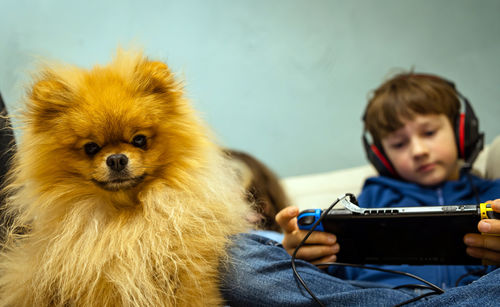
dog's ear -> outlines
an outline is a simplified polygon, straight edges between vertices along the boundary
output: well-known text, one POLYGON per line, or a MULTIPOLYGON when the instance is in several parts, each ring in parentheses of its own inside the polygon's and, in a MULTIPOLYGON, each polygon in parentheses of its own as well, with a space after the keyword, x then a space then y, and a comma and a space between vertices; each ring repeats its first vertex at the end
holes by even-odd
POLYGON ((165 95, 179 97, 182 95, 183 91, 182 83, 177 81, 176 80, 168 67, 165 63, 158 61, 152 61, 145 59, 137 64, 135 68, 135 73, 137 80, 138 89, 146 95, 152 94, 161 95, 165 95))
POLYGON ((44 69, 40 74, 38 79, 28 93, 28 97, 30 101, 28 108, 32 118, 44 122, 49 121, 59 116, 71 103, 74 98, 74 95, 69 85, 54 72, 49 69, 44 69))

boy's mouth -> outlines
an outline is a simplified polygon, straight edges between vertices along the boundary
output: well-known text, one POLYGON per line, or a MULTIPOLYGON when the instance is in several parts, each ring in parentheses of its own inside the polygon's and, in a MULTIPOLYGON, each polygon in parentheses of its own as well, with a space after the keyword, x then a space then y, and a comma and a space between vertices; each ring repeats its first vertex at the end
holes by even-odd
POLYGON ((93 183, 102 188, 109 191, 114 191, 125 190, 130 189, 137 186, 138 185, 143 181, 146 176, 146 173, 136 177, 128 178, 118 178, 106 181, 100 181, 95 179, 91 179, 93 183))
POLYGON ((423 173, 431 171, 435 168, 436 164, 434 163, 429 163, 422 165, 417 168, 417 172, 419 172, 423 173))

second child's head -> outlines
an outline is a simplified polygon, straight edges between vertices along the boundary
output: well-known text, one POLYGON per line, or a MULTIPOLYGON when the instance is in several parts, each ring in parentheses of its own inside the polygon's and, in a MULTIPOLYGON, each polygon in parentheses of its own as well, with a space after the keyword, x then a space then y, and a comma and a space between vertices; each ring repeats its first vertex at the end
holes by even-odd
POLYGON ((436 76, 410 73, 398 75, 387 81, 374 91, 373 95, 368 104, 365 114, 365 130, 369 132, 375 144, 382 148, 397 173, 402 179, 423 185, 430 186, 439 184, 446 180, 457 180, 459 175, 458 156, 454 130, 455 120, 460 110, 460 101, 454 88, 449 82, 436 76))

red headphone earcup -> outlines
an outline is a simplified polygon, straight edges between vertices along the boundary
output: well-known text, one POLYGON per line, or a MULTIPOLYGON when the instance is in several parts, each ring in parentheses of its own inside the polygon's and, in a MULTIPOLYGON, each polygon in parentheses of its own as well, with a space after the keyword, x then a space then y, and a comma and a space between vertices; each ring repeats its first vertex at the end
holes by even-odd
POLYGON ((371 149, 374 154, 377 158, 382 164, 387 171, 393 176, 397 176, 397 174, 396 172, 389 161, 380 149, 374 144, 372 144, 371 147, 371 149))
POLYGON ((463 159, 465 159, 465 114, 461 113, 458 118, 458 123, 457 127, 458 131, 456 133, 457 142, 459 157, 463 159))

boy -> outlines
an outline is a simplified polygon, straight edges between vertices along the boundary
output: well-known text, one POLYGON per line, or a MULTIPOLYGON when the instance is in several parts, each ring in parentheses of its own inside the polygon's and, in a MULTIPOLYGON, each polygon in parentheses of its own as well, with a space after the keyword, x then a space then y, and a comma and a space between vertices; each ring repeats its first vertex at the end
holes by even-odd
MULTIPOLYGON (((500 188, 499 181, 490 181, 481 179, 468 173, 466 169, 460 169, 459 150, 455 140, 456 130, 455 126, 460 110, 460 102, 454 87, 451 83, 436 76, 410 73, 399 75, 388 81, 376 90, 366 109, 365 117, 365 128, 388 163, 392 163, 386 168, 395 170, 395 175, 386 170, 385 175, 368 179, 358 200, 361 207, 419 206, 472 204, 500 197, 500 188)), ((419 276, 444 288, 448 288, 469 283, 486 272, 481 266, 406 266, 404 271, 419 276)), ((410 278, 394 274, 368 270, 348 269, 346 275, 349 280, 382 282, 394 286, 412 282, 410 278)), ((485 241, 493 247, 500 247, 500 237, 469 234, 465 242, 472 247, 467 250, 470 255, 482 258, 500 263, 500 252, 478 248, 485 241)), ((492 222, 500 221, 483 221, 479 225, 481 231, 492 222)), ((382 266, 387 269, 402 270, 397 266, 382 266)), ((286 236, 284 246, 291 247, 286 236)), ((472 138, 479 136, 472 133, 472 138)))
MULTIPOLYGON (((378 88, 369 103, 365 115, 365 127, 393 171, 389 176, 381 176, 368 179, 358 200, 361 207, 448 205, 483 202, 500 197, 500 180, 488 181, 469 174, 467 169, 460 170, 459 153, 464 148, 456 147, 454 126, 460 110, 459 96, 451 83, 436 76, 409 73, 396 76, 378 88)), ((244 238, 234 250, 235 256, 247 262, 236 267, 229 278, 239 285, 238 290, 227 295, 232 305, 247 303, 310 305, 312 300, 295 281, 290 268, 290 259, 287 254, 272 245, 272 241, 256 237, 244 238), (258 270, 259 274, 251 275, 252 270, 258 270), (253 291, 260 294, 252 296, 253 291)), ((409 284, 417 281, 402 276, 363 269, 335 268, 329 275, 305 263, 298 261, 299 271, 309 287, 325 304, 387 305, 400 303, 418 295, 408 288, 397 290, 382 287, 409 284), (352 284, 363 285, 362 290, 352 284), (346 283, 338 278, 352 281, 346 283)), ((467 285, 489 271, 494 271, 494 267, 469 266, 383 266, 417 275, 441 287, 448 289, 460 285, 467 285)), ((442 295, 429 297, 429 303, 472 304, 494 304, 500 289, 500 272, 496 270, 475 283, 465 287, 448 290, 442 295)), ((299 250, 296 257, 315 263, 334 261, 341 246, 337 245, 335 235, 321 232, 314 232, 307 241, 308 245, 299 250)), ((500 263, 500 237, 469 234, 464 238, 469 255, 500 263)), ((283 248, 291 255, 306 233, 296 226, 297 208, 290 207, 283 210, 277 215, 277 220, 284 231, 283 248)), ((500 234, 500 220, 484 220, 477 225, 481 232, 500 234)), ((493 209, 500 213, 500 199, 492 202, 493 209)))

